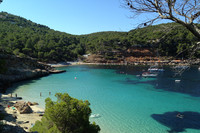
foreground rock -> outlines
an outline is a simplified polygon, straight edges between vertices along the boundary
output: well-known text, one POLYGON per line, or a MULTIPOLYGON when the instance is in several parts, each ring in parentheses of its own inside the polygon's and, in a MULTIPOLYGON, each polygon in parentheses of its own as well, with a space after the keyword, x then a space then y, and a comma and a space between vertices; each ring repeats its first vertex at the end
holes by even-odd
MULTIPOLYGON (((27 101, 27 103, 23 101, 19 101, 15 98, 11 97, 8 95, 1 95, 0 93, 0 113, 4 116, 2 121, 1 119, 0 122, 4 123, 3 127, 3 131, 1 127, 0 132, 3 133, 24 133, 29 132, 30 129, 34 124, 37 120, 41 120, 42 117, 41 114, 44 114, 44 109, 42 109, 36 106, 28 106, 31 108, 32 112, 33 113, 25 113, 21 114, 18 110, 17 112, 17 106, 18 108, 25 105, 26 107, 28 103, 27 101), (14 105, 16 105, 15 109, 14 106, 14 105), (9 104, 9 108, 8 106, 9 104)), ((35 102, 28 102, 33 104, 35 102)), ((22 109, 23 111, 23 108, 22 109)))
POLYGON ((52 74, 61 73, 66 72, 66 70, 50 70, 49 72, 52 74))
POLYGON ((27 105, 29 104, 23 101, 19 101, 17 102, 13 105, 16 109, 17 107, 17 111, 18 110, 20 114, 31 113, 33 112, 29 105, 27 105))
POLYGON ((4 120, 3 123, 5 124, 2 128, 2 129, 1 133, 27 133, 23 128, 17 125, 10 122, 4 120))

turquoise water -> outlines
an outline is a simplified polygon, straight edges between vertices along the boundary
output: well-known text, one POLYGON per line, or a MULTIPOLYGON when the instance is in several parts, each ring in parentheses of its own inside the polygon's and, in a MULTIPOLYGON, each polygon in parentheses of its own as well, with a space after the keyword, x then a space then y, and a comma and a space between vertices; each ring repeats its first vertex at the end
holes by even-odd
POLYGON ((144 71, 145 67, 127 67, 117 66, 113 67, 105 66, 88 66, 85 65, 81 66, 71 66, 60 69, 67 69, 66 73, 52 75, 38 79, 19 83, 13 86, 9 91, 17 94, 27 100, 39 102, 41 107, 45 108, 44 98, 50 97, 55 100, 54 94, 58 92, 64 93, 65 92, 78 99, 87 100, 91 103, 92 114, 99 114, 102 116, 98 118, 91 118, 90 120, 96 122, 101 128, 101 133, 166 133, 171 131, 193 133, 199 133, 200 131, 200 108, 200 72, 194 68, 184 73, 183 76, 177 79, 181 79, 181 83, 175 83, 174 80, 178 78, 171 78, 173 72, 167 67, 165 72, 161 74, 156 78, 143 78, 136 76, 144 71), (183 113, 185 118, 181 119, 176 117, 176 111, 183 113), (195 120, 190 116, 194 116, 195 113, 195 120), (50 91, 52 95, 48 95, 50 91), (40 91, 42 95, 40 98, 40 91))

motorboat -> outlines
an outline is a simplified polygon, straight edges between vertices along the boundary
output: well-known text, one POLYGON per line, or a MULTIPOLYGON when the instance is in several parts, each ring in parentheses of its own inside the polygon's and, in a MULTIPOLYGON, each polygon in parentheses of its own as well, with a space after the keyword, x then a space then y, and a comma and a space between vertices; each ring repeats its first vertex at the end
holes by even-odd
POLYGON ((179 66, 174 66, 173 69, 186 69, 190 67, 187 65, 177 65, 179 66))
POLYGON ((180 83, 181 80, 175 80, 175 83, 180 83))
POLYGON ((152 66, 147 70, 150 72, 164 72, 164 69, 160 68, 159 68, 156 66, 152 66))
POLYGON ((155 77, 159 74, 155 73, 145 72, 141 74, 143 75, 141 76, 146 77, 155 77))
POLYGON ((173 67, 172 68, 175 73, 174 77, 175 76, 180 75, 185 71, 190 68, 190 65, 188 64, 183 65, 182 63, 182 65, 178 65, 173 67))

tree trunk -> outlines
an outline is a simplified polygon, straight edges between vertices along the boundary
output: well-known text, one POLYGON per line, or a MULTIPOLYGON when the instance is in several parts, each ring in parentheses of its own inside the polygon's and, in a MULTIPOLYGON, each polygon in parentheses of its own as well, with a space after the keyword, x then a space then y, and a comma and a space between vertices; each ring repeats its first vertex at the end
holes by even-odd
POLYGON ((198 39, 200 42, 200 29, 194 24, 188 24, 184 25, 187 29, 193 33, 198 39))

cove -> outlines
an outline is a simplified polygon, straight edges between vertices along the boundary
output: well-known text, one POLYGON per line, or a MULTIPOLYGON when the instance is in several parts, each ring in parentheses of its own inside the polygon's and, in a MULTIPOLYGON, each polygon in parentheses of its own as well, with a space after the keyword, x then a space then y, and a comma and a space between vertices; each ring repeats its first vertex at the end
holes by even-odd
POLYGON ((165 68, 165 72, 161 73, 157 78, 144 78, 137 76, 147 69, 147 67, 141 66, 134 67, 132 66, 107 66, 79 65, 77 66, 71 66, 60 68, 59 69, 68 71, 66 73, 56 74, 34 80, 21 82, 16 84, 7 91, 9 92, 16 93, 21 96, 26 100, 37 102, 44 108, 45 106, 44 100, 49 97, 55 100, 54 94, 58 92, 67 93, 71 96, 78 99, 87 100, 91 103, 92 114, 100 114, 100 117, 90 119, 91 121, 95 121, 101 128, 101 133, 142 133, 153 132, 157 133, 180 132, 196 133, 200 132, 198 125, 194 125, 196 121, 200 121, 199 112, 200 114, 200 73, 195 66, 183 73, 181 77, 177 78, 182 80, 179 84, 174 82, 176 78, 172 77, 174 72, 168 67, 165 68), (176 114, 179 112, 184 114, 184 120, 177 119, 176 114), (50 91, 52 95, 48 95, 50 91), (40 91, 42 95, 40 98, 40 91))

